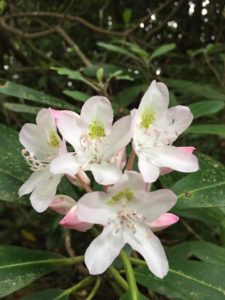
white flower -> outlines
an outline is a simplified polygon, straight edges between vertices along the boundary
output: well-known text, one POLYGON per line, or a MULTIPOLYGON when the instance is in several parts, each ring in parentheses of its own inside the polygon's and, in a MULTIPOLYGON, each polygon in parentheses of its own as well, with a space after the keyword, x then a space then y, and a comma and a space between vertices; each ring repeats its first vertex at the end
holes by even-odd
POLYGON ((118 183, 114 186, 108 189, 108 193, 102 192, 93 192, 85 194, 78 202, 77 207, 77 216, 81 221, 96 224, 104 225, 103 231, 91 244, 86 251, 85 256, 85 262, 91 274, 99 274, 105 271, 112 263, 126 243, 143 256, 150 270, 158 277, 162 278, 168 273, 168 262, 163 248, 160 242, 151 229, 151 223, 154 231, 155 231, 170 225, 177 221, 177 217, 173 215, 164 215, 176 202, 176 195, 169 190, 165 189, 152 192, 145 192, 145 184, 140 174, 133 171, 126 171, 118 183))
POLYGON ((171 145, 177 138, 192 122, 193 116, 189 108, 184 106, 176 106, 168 109, 169 99, 169 93, 165 84, 153 81, 144 95, 140 103, 139 108, 132 111, 132 127, 133 147, 138 157, 138 166, 145 182, 154 182, 159 176, 160 172, 160 168, 168 168, 182 172, 193 172, 198 170, 198 159, 191 153, 178 148, 171 145))
POLYGON ((61 152, 65 152, 65 145, 58 136, 55 122, 50 109, 41 109, 37 115, 36 122, 38 124, 32 124, 28 123, 23 126, 19 134, 19 138, 20 142, 25 148, 22 153, 33 172, 29 179, 19 188, 19 197, 31 193, 30 199, 33 207, 37 212, 42 212, 47 209, 55 194, 62 175, 54 175, 49 168, 49 163, 61 152))
POLYGON ((95 179, 98 183, 106 185, 115 183, 122 175, 121 170, 124 159, 124 148, 129 142, 131 138, 130 128, 131 124, 129 115, 120 119, 112 126, 113 116, 113 112, 111 104, 107 98, 95 96, 86 101, 82 108, 80 116, 73 112, 65 112, 60 114, 57 121, 58 127, 64 139, 74 147, 75 151, 74 153, 66 153, 53 160, 50 167, 52 172, 56 174, 65 173, 74 176, 80 171, 84 171, 91 170, 95 179))

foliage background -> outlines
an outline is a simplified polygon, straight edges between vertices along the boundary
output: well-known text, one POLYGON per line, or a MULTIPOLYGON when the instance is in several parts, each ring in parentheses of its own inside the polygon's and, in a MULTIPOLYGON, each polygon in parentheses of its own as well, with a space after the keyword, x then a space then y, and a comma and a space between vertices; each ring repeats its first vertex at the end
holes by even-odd
MULTIPOLYGON (((196 267, 192 266, 192 271, 198 280, 214 286, 213 277, 224 273, 224 256, 216 251, 223 251, 225 243, 224 193, 225 175, 224 167, 225 129, 224 121, 225 81, 225 28, 224 23, 225 15, 224 0, 208 1, 171 1, 48 1, 0 0, 0 120, 1 124, 0 157, 0 197, 2 201, 0 207, 0 238, 2 243, 17 245, 32 249, 43 249, 66 255, 71 255, 70 242, 76 254, 81 255, 91 240, 92 235, 70 232, 58 226, 59 217, 49 211, 38 216, 28 205, 28 199, 18 200, 17 189, 30 173, 20 155, 21 147, 17 140, 17 134, 8 128, 19 130, 25 122, 34 122, 36 113, 40 107, 70 108, 78 111, 87 98, 97 93, 108 96, 112 102, 117 118, 124 115, 131 109, 137 106, 143 93, 151 80, 156 79, 164 82, 169 86, 171 106, 178 104, 189 105, 195 116, 194 123, 178 142, 181 145, 194 145, 199 153, 203 153, 217 160, 215 161, 200 155, 201 171, 183 179, 183 174, 174 173, 163 177, 156 187, 165 186, 172 187, 181 200, 175 210, 182 216, 180 223, 159 235, 170 254, 180 258, 194 257, 194 261, 213 262, 210 255, 221 257, 217 262, 222 269, 211 267, 212 274, 207 278, 198 273, 200 268, 207 269, 207 265, 196 267), (186 241, 196 241, 201 244, 189 244, 180 248, 170 248, 186 241), (200 249, 209 249, 205 260, 200 249), (218 244, 220 248, 209 248, 218 244), (202 241, 211 242, 210 246, 202 241), (32 88, 32 90, 27 89, 21 85, 32 88)), ((212 296, 216 299, 223 299, 225 294, 212 294, 205 285, 193 286, 193 281, 183 281, 178 278, 170 278, 162 284, 150 278, 141 289, 144 295, 153 299, 208 299, 212 296), (182 292, 174 293, 175 283, 181 286, 182 292)), ((54 287, 64 289, 70 287, 87 273, 81 264, 77 267, 50 274, 5 299, 19 299, 40 289, 54 287)), ((111 286, 111 277, 106 277, 95 299, 100 299, 107 295, 108 299, 118 299, 111 286)), ((71 188, 66 181, 61 187, 61 192, 66 191, 77 199, 82 194, 81 190, 71 188)), ((73 299, 86 299, 87 289, 82 289, 73 299)), ((143 273, 137 274, 137 279, 143 285, 147 275, 142 279, 143 273)), ((189 275, 188 266, 181 264, 180 268, 189 275)), ((225 288, 222 284, 217 281, 218 287, 225 288)))

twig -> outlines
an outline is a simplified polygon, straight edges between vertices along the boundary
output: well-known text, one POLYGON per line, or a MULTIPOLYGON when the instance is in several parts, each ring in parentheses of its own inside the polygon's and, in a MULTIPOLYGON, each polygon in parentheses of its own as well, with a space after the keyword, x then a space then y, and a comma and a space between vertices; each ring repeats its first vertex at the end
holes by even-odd
POLYGON ((91 185, 89 185, 84 181, 83 180, 79 174, 80 173, 76 174, 76 176, 77 180, 86 192, 93 192, 92 188, 89 186, 91 185))
POLYGON ((91 67, 92 65, 92 63, 91 62, 81 50, 77 44, 72 40, 68 34, 64 31, 62 27, 58 26, 56 28, 56 33, 57 31, 60 35, 67 43, 76 53, 77 55, 81 60, 87 67, 91 67))
POLYGON ((135 153, 133 149, 132 148, 126 167, 126 170, 132 170, 133 168, 134 163, 136 154, 135 153))

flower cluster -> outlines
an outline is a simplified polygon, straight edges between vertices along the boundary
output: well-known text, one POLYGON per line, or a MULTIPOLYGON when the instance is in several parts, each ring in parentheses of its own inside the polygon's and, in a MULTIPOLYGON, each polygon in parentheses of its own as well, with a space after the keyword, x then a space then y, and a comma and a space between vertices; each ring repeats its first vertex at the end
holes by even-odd
POLYGON ((96 224, 103 226, 103 230, 87 249, 85 255, 85 262, 91 274, 99 274, 105 271, 118 255, 125 244, 129 244, 132 248, 143 256, 150 270, 161 279, 168 273, 168 262, 163 248, 160 241, 153 232, 163 229, 177 222, 179 217, 167 212, 176 204, 176 196, 172 191, 165 189, 149 192, 150 185, 161 175, 176 170, 182 172, 193 172, 198 170, 198 159, 192 154, 194 147, 176 147, 171 145, 177 138, 191 123, 193 117, 188 107, 180 106, 169 108, 169 95, 167 87, 162 83, 153 81, 143 97, 138 108, 131 111, 130 116, 125 116, 113 123, 113 112, 111 104, 107 98, 100 96, 93 97, 86 101, 81 110, 80 115, 71 111, 59 111, 51 109, 43 109, 37 114, 36 124, 25 124, 21 130, 19 136, 21 144, 26 148, 21 152, 33 171, 29 179, 22 185, 19 191, 20 196, 31 193, 30 199, 33 207, 37 212, 44 212, 48 207, 65 216, 59 223, 65 227, 81 231, 86 231, 96 224), (81 185, 88 192, 77 201, 65 195, 56 195, 57 187, 64 175, 72 184, 81 185), (104 191, 92 191, 87 171, 91 172, 96 182, 103 185, 104 191), (132 141, 132 152, 128 163, 129 167, 125 169, 126 159, 126 146, 132 141), (132 158, 136 154, 138 158, 138 168, 140 172, 132 171, 132 158), (66 148, 69 143, 69 149, 73 148, 72 152, 66 148))

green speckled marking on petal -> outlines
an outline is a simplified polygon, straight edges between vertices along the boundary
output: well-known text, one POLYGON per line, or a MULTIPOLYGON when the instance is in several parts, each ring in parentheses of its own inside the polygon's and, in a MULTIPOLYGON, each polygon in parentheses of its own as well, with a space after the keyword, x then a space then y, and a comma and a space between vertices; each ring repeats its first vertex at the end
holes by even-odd
POLYGON ((51 131, 49 135, 49 140, 48 144, 52 147, 57 148, 55 147, 59 147, 60 143, 60 142, 55 132, 53 131, 51 131))
POLYGON ((150 126, 155 120, 155 114, 153 110, 149 107, 145 107, 141 113, 141 119, 140 126, 143 128, 148 129, 150 126))
POLYGON ((113 205, 117 204, 123 199, 127 201, 131 201, 134 197, 134 194, 132 190, 128 188, 124 189, 124 190, 117 193, 113 196, 112 197, 112 198, 105 203, 108 205, 113 205))
POLYGON ((102 123, 96 120, 92 121, 89 125, 89 135, 91 139, 95 139, 98 138, 103 137, 105 136, 105 132, 104 127, 102 123))

